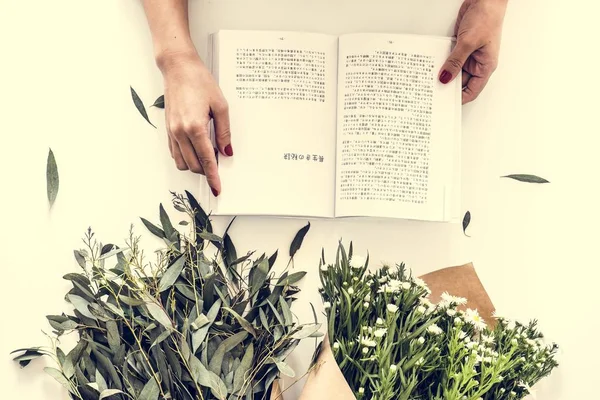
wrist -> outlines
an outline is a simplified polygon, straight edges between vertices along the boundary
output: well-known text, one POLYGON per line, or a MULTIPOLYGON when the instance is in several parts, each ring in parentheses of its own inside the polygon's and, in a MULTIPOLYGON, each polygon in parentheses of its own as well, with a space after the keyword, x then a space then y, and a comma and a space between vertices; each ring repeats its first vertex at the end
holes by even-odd
POLYGON ((181 46, 177 48, 171 48, 160 51, 157 52, 155 58, 157 66, 164 76, 172 70, 185 63, 201 61, 197 51, 193 44, 189 45, 181 46))

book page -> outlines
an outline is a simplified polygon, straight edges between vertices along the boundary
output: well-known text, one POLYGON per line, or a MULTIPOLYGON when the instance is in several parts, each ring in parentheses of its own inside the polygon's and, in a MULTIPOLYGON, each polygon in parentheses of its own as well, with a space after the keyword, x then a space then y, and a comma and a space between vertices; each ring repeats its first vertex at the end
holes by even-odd
POLYGON ((387 217, 439 221, 448 221, 454 217, 458 192, 456 177, 460 146, 461 78, 448 85, 442 85, 436 77, 451 50, 452 38, 389 34, 352 34, 341 36, 339 43, 336 201, 336 216, 387 217))
POLYGON ((222 183, 222 193, 216 198, 211 196, 210 206, 215 215, 264 215, 330 217, 334 216, 337 59, 337 37, 311 33, 236 31, 221 31, 213 37, 214 44, 213 61, 215 74, 229 106, 234 157, 219 157, 219 172, 222 183))

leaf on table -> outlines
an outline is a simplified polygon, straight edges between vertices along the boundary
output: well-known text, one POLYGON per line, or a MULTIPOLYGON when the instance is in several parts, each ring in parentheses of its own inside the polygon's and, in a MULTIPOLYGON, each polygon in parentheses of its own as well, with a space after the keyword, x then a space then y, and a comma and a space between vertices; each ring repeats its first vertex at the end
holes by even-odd
POLYGON ((146 109, 142 101, 134 89, 130 86, 131 94, 134 104, 139 112, 146 120, 149 124, 156 128, 156 127, 150 120, 146 111, 146 109))
POLYGON ((470 211, 467 211, 464 216, 462 224, 463 230, 464 235, 468 237, 470 236, 466 234, 466 230, 470 223, 471 219, 471 215, 470 211))
POLYGON ((542 184, 545 183, 549 183, 549 181, 545 179, 535 175, 527 174, 513 174, 509 175, 503 176, 503 178, 508 178, 516 180, 521 182, 532 183, 542 184))
POLYGON ((164 95, 162 95, 158 97, 152 105, 154 107, 163 109, 165 108, 164 95))
POLYGON ((56 200, 59 188, 59 176, 58 169, 55 157, 52 149, 49 149, 47 160, 47 169, 46 173, 47 187, 47 197, 51 208, 56 200))
POLYGON ((306 235, 310 228, 310 221, 309 223, 298 231, 291 244, 289 254, 292 259, 296 253, 300 248, 306 235))

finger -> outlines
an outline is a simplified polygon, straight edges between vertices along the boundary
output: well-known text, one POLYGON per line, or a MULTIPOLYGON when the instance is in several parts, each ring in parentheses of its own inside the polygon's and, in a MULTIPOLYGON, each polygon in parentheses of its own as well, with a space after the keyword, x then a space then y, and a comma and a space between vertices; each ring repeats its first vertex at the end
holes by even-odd
POLYGON ((481 76, 483 77, 472 76, 469 80, 466 87, 463 91, 462 98, 462 103, 465 104, 470 102, 476 99, 483 90, 489 80, 489 76, 481 76))
POLYGON ((462 86, 463 88, 467 85, 470 78, 471 78, 471 74, 466 71, 463 70, 462 75, 462 86))
POLYGON ((208 183, 214 196, 218 196, 221 191, 221 184, 218 172, 218 168, 213 145, 207 132, 199 131, 191 135, 190 139, 202 167, 208 183))
POLYGON ((189 138, 184 136, 177 139, 179 148, 185 162, 191 171, 195 173, 201 174, 204 172, 201 165, 192 143, 189 138))
POLYGON ((188 170, 189 168, 183 157, 179 145, 176 141, 171 138, 169 138, 170 148, 171 146, 172 151, 172 155, 175 161, 176 166, 180 170, 188 170))
POLYGON ((446 84, 450 82, 461 73, 463 67, 469 56, 478 48, 472 41, 463 38, 459 38, 456 45, 442 67, 439 77, 440 82, 446 84))
POLYGON ((215 130, 215 136, 217 147, 222 154, 228 156, 233 156, 233 151, 231 143, 231 138, 229 114, 229 107, 225 100, 222 100, 211 107, 215 130))

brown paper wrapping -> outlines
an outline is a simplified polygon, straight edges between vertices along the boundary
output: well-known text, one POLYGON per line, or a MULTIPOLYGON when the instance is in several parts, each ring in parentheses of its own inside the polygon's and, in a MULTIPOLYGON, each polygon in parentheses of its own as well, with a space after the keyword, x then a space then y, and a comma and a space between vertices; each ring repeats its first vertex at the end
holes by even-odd
MULTIPOLYGON (((466 298, 469 303, 461 308, 477 309, 479 313, 488 325, 494 326, 493 312, 494 308, 491 300, 477 275, 473 265, 470 263, 465 265, 441 269, 421 276, 432 291, 430 298, 433 303, 438 302, 442 293, 447 292, 452 295, 466 298)), ((327 336, 325 336, 321 352, 317 360, 316 365, 309 375, 306 383, 300 396, 300 400, 328 399, 335 400, 355 400, 354 396, 335 360, 327 336)))

